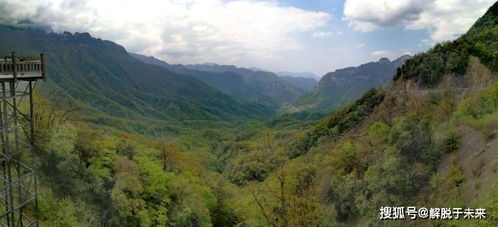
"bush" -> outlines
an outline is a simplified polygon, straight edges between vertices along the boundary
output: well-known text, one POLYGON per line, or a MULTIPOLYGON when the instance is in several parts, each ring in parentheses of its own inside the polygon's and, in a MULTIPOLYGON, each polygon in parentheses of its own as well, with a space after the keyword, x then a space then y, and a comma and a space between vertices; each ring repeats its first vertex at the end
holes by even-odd
POLYGON ((459 145, 460 134, 456 131, 454 130, 450 130, 444 139, 443 144, 443 148, 444 152, 448 153, 456 151, 458 149, 459 145))

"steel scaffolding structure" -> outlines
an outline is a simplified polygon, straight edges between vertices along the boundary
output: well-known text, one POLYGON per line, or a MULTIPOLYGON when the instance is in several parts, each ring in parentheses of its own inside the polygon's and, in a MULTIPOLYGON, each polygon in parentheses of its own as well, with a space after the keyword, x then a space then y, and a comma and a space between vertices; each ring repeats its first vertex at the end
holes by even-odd
POLYGON ((1 170, 0 177, 0 226, 6 226, 10 227, 19 226, 38 226, 37 211, 37 188, 34 170, 22 161, 26 159, 26 155, 34 149, 34 145, 33 98, 32 94, 36 81, 45 77, 43 59, 43 54, 38 58, 29 58, 17 57, 13 51, 11 56, 0 59, 0 135, 0 166, 1 170))

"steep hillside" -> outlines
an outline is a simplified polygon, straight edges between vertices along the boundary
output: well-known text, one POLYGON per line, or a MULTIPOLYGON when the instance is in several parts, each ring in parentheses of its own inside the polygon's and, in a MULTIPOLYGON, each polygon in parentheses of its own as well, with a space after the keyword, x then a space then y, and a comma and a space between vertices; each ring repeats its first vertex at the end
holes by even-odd
POLYGON ((230 97, 208 86, 199 80, 187 75, 179 75, 161 67, 143 63, 130 56, 124 48, 112 42, 93 38, 87 33, 67 33, 61 34, 49 33, 34 29, 17 29, 4 26, 0 26, 0 53, 7 56, 13 49, 20 55, 26 54, 45 53, 47 65, 48 82, 44 84, 42 91, 52 100, 68 100, 72 100, 91 122, 113 125, 122 128, 137 130, 151 130, 146 125, 153 125, 161 130, 177 130, 171 127, 182 125, 182 121, 189 122, 207 120, 213 121, 237 119, 241 117, 251 118, 268 115, 270 111, 260 106, 251 106, 237 102, 230 97))
POLYGON ((492 55, 498 42, 498 2, 464 35, 455 41, 439 45, 425 53, 417 55, 396 72, 394 85, 369 91, 363 97, 310 128, 298 132, 262 130, 259 135, 252 129, 238 136, 237 140, 222 147, 220 154, 226 164, 223 172, 233 183, 244 186, 251 193, 245 199, 252 198, 253 203, 245 202, 244 207, 261 211, 248 220, 249 225, 267 224, 277 226, 431 226, 495 226, 498 221, 498 139, 498 70, 495 66, 498 55, 492 55), (473 219, 431 220, 427 219, 387 221, 379 219, 379 208, 392 205, 397 206, 468 208, 483 208, 487 210, 486 219, 473 219), (261 148, 254 144, 265 143, 261 148))
POLYGON ((460 81, 462 76, 468 69, 470 56, 474 56, 478 57, 480 61, 490 69, 498 71, 498 42, 495 41, 498 39, 498 31, 497 27, 498 19, 498 5, 496 2, 470 29, 466 34, 454 41, 438 44, 430 50, 424 53, 418 54, 409 60, 398 71, 394 81, 399 81, 396 86, 401 89, 400 85, 407 89, 430 88, 438 86, 442 81, 449 80, 461 82, 460 86, 466 86, 464 81, 460 81))
POLYGON ((184 74, 192 76, 217 89, 233 97, 247 101, 251 101, 266 105, 275 108, 284 103, 295 101, 298 97, 304 93, 301 89, 297 88, 275 75, 274 73, 265 71, 256 71, 243 68, 239 68, 229 65, 206 64, 194 65, 172 65, 154 58, 136 54, 132 55, 140 60, 149 64, 159 65, 177 73, 184 74))
POLYGON ((386 58, 382 58, 377 62, 372 62, 361 65, 357 67, 351 67, 334 71, 323 76, 319 82, 317 87, 294 104, 300 109, 310 108, 317 110, 327 110, 325 111, 337 110, 359 98, 367 91, 372 88, 387 84, 392 80, 397 68, 403 64, 410 56, 405 55, 393 61, 386 58), (303 108, 298 107, 303 105, 303 108))

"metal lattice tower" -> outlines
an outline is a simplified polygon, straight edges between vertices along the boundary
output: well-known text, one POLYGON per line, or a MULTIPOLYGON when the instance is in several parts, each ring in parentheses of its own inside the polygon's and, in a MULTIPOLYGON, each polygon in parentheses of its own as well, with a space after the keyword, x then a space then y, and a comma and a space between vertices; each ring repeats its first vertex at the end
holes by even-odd
POLYGON ((23 163, 27 155, 34 149, 33 100, 32 92, 37 80, 45 78, 43 55, 37 58, 21 57, 17 57, 13 51, 11 56, 0 58, 0 162, 0 226, 7 226, 11 227, 20 226, 38 226, 37 213, 37 190, 36 179, 34 171, 31 167, 23 163))

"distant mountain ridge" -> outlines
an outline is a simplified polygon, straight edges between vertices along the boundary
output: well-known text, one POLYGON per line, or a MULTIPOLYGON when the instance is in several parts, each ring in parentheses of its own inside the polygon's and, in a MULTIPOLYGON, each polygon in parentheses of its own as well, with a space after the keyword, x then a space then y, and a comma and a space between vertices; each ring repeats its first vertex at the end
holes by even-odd
POLYGON ((291 77, 300 78, 298 77, 307 78, 312 78, 318 81, 319 79, 320 81, 320 76, 317 75, 313 73, 309 72, 292 72, 284 71, 283 71, 276 72, 276 74, 281 77, 291 77))
POLYGON ((307 77, 300 77, 284 76, 280 76, 283 80, 292 85, 306 92, 315 87, 318 83, 318 82, 316 79, 307 77))
POLYGON ((155 58, 137 54, 131 54, 136 58, 146 63, 161 66, 177 73, 189 75, 194 77, 232 97, 246 101, 255 102, 274 108, 278 108, 281 104, 295 101, 298 97, 302 95, 305 91, 292 85, 272 72, 266 71, 256 71, 253 69, 240 68, 232 65, 220 65, 212 63, 191 65, 170 64, 155 58))
POLYGON ((320 111, 329 111, 338 109, 354 101, 359 98, 370 89, 376 87, 384 85, 391 82, 398 68, 406 62, 411 56, 405 55, 391 62, 388 58, 382 58, 375 62, 371 62, 355 67, 350 67, 330 72, 323 76, 316 87, 294 104, 297 109, 312 109, 320 111))

